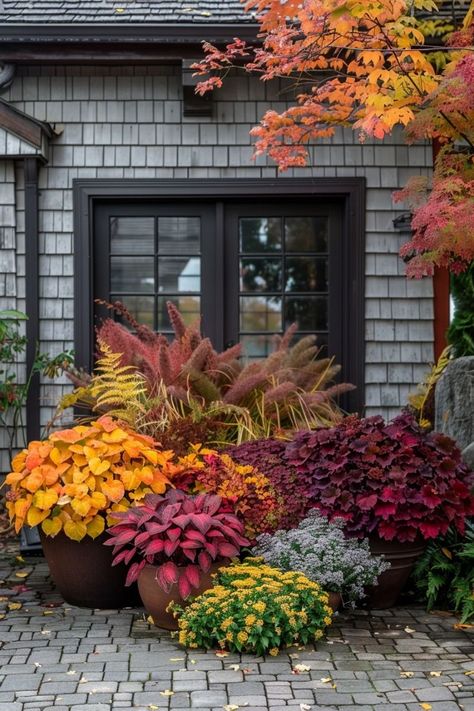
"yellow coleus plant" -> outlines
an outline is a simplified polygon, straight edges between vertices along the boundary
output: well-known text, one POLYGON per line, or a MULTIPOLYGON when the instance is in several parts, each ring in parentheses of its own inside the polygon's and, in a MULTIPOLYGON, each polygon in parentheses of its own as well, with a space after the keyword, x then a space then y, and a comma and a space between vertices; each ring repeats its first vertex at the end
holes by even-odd
POLYGON ((124 424, 106 415, 87 425, 81 425, 53 433, 46 441, 34 441, 13 459, 11 472, 6 476, 6 483, 10 488, 7 494, 7 509, 18 533, 24 525, 35 526, 39 524, 46 535, 54 537, 62 530, 72 540, 80 541, 87 535, 95 539, 104 531, 106 523, 110 525, 116 522, 113 514, 138 504, 148 493, 162 494, 170 484, 170 477, 177 471, 172 462, 175 456, 173 451, 160 451, 152 438, 132 431, 124 424))

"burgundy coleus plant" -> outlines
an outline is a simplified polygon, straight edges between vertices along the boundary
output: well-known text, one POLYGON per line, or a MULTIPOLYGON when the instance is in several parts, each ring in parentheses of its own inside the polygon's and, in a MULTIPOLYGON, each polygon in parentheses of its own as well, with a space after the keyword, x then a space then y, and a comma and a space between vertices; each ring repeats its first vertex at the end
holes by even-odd
POLYGON ((148 494, 143 501, 143 505, 133 507, 124 512, 113 513, 120 521, 108 529, 109 539, 104 543, 113 547, 113 566, 122 562, 129 566, 126 585, 133 584, 146 564, 157 566, 156 581, 167 593, 176 582, 182 599, 189 596, 193 588, 199 588, 202 574, 209 571, 213 563, 223 563, 240 552, 241 547, 250 543, 243 535, 243 525, 219 496, 204 494, 192 496, 180 490, 169 490, 165 495, 148 494))
POLYGON ((411 415, 403 413, 387 424, 381 417, 359 418, 350 416, 333 428, 298 433, 285 450, 285 458, 288 465, 296 469, 302 486, 313 505, 329 518, 342 517, 346 520, 346 530, 349 535, 360 537, 373 533, 386 540, 413 541, 418 537, 429 539, 445 533, 451 524, 463 533, 466 516, 474 514, 473 475, 462 461, 460 451, 453 439, 439 433, 427 433, 421 430, 411 415))

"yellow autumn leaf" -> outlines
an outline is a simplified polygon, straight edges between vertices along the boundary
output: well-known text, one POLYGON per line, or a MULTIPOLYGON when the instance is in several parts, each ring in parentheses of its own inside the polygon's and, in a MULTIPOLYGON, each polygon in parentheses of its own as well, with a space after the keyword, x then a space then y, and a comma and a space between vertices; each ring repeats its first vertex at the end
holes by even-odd
POLYGON ((82 469, 75 467, 74 466, 73 475, 73 483, 78 485, 81 484, 87 480, 90 474, 89 470, 87 467, 82 469))
POLYGON ((22 579, 28 577, 29 573, 30 572, 24 571, 19 571, 15 573, 15 577, 22 579))
POLYGON ((32 505, 28 510, 26 519, 29 526, 33 527, 39 525, 48 515, 49 511, 42 511, 38 508, 32 505))
POLYGON ((105 521, 103 517, 97 514, 87 525, 87 532, 89 536, 94 539, 98 537, 105 529, 105 521))
POLYGON ((62 450, 57 447, 53 447, 49 454, 50 459, 52 460, 54 464, 59 465, 68 459, 71 455, 70 451, 66 448, 67 449, 62 450))
POLYGON ((58 493, 53 489, 46 490, 48 491, 40 490, 36 491, 33 497, 33 505, 42 510, 48 510, 52 508, 56 503, 58 499, 58 493))
POLYGON ((169 697, 175 694, 174 693, 172 690, 167 689, 159 693, 163 696, 168 697, 169 697))
POLYGON ((465 675, 468 676, 474 675, 474 670, 471 670, 464 672, 465 675))
POLYGON ((1 613, 0 616, 0 620, 4 619, 6 616, 4 613, 1 613))
POLYGON ((448 548, 444 547, 441 549, 443 553, 448 559, 452 560, 453 555, 452 554, 452 553, 448 548))
POLYGON ((64 527, 64 531, 67 536, 71 539, 76 541, 80 541, 84 538, 87 533, 87 528, 85 524, 81 521, 76 521, 70 520, 65 523, 64 527))
POLYGON ((431 708, 432 710, 432 705, 428 703, 420 703, 420 707, 426 711, 430 711, 431 708))
POLYGON ((22 608, 22 603, 16 602, 12 602, 8 604, 8 608, 11 612, 12 611, 18 610, 22 608))
POLYGON ((97 457, 95 457, 89 460, 89 467, 91 471, 94 475, 99 476, 103 474, 109 470, 111 463, 107 460, 103 460, 97 457))
POLYGON ((46 535, 54 538, 62 529, 62 523, 59 517, 49 518, 45 519, 42 523, 42 529, 46 535))
POLYGON ((108 503, 106 498, 103 493, 98 491, 94 491, 90 496, 92 507, 96 509, 103 509, 107 507, 108 503))
POLYGON ((76 498, 72 499, 71 504, 72 509, 79 515, 83 517, 87 516, 91 508, 91 499, 88 495, 80 499, 76 498))

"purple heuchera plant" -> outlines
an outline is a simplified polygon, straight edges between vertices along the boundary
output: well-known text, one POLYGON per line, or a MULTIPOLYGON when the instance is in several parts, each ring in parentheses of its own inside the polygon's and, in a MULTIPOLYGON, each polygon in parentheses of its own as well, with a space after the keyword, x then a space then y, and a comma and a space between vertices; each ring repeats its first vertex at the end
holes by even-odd
POLYGON ((199 587, 202 573, 208 572, 214 562, 224 562, 239 553, 241 547, 250 543, 243 535, 243 525, 219 496, 204 494, 192 496, 180 490, 170 490, 164 495, 149 494, 144 499, 143 505, 131 508, 124 512, 114 514, 120 521, 107 530, 110 537, 104 544, 113 546, 113 566, 123 562, 130 566, 125 585, 133 584, 146 564, 157 566, 157 582, 167 593, 176 582, 182 599, 188 597, 193 589, 199 587))
POLYGON ((253 440, 231 448, 227 450, 233 460, 241 464, 253 466, 269 479, 277 492, 282 495, 284 502, 284 513, 279 522, 279 528, 290 529, 298 525, 313 505, 307 496, 304 485, 298 472, 285 461, 285 452, 288 444, 286 440, 268 439, 253 440))
POLYGON ((380 416, 363 419, 351 416, 332 429, 299 432, 286 448, 285 458, 299 473, 301 483, 314 506, 329 518, 342 517, 346 520, 346 532, 350 535, 362 537, 373 532, 385 540, 413 541, 420 535, 426 539, 433 538, 445 533, 451 524, 463 533, 465 517, 474 514, 474 498, 470 490, 474 476, 462 462, 460 452, 453 439, 438 433, 424 433, 409 413, 403 413, 388 424, 380 416))

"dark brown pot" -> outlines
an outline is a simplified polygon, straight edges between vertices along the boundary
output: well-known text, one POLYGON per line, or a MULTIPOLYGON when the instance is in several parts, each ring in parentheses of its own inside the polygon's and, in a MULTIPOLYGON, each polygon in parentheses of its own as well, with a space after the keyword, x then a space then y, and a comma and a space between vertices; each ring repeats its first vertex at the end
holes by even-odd
POLYGON ((329 597, 329 601, 328 603, 332 610, 335 612, 339 609, 342 603, 342 596, 340 593, 336 592, 328 592, 329 597))
POLYGON ((139 574, 138 583, 138 587, 141 599, 146 610, 153 619, 154 624, 158 627, 170 630, 178 630, 178 622, 173 616, 171 612, 166 612, 167 606, 173 601, 178 603, 182 606, 188 605, 196 597, 212 586, 213 583, 211 575, 224 565, 222 563, 212 566, 209 572, 201 575, 201 583, 198 589, 193 589, 192 595, 185 600, 182 599, 179 593, 177 584, 173 584, 168 594, 158 585, 156 578, 157 566, 146 565, 139 574))
POLYGON ((375 555, 382 555, 392 566, 378 577, 378 585, 371 587, 367 590, 368 594, 367 605, 374 609, 386 609, 396 604, 398 598, 404 587, 417 560, 424 552, 426 545, 425 541, 421 539, 411 542, 386 541, 376 536, 369 537, 370 551, 375 555))
POLYGON ((105 533, 94 539, 87 536, 80 542, 71 540, 62 531, 53 538, 46 536, 40 529, 40 536, 44 554, 49 567, 51 576, 60 593, 66 602, 79 607, 111 609, 140 605, 136 586, 125 587, 127 568, 122 564, 112 567, 112 547, 101 544, 108 538, 105 533))

